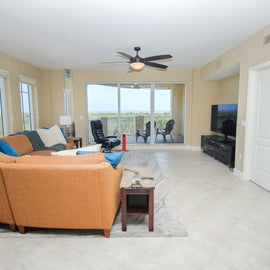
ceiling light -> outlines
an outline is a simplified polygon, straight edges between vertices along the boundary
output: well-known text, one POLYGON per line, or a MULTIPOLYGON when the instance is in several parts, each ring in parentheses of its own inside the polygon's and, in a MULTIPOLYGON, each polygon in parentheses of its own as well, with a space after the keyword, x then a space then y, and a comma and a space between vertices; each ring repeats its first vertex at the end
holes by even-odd
POLYGON ((130 63, 131 68, 136 71, 139 71, 143 69, 145 65, 143 62, 134 62, 130 63))

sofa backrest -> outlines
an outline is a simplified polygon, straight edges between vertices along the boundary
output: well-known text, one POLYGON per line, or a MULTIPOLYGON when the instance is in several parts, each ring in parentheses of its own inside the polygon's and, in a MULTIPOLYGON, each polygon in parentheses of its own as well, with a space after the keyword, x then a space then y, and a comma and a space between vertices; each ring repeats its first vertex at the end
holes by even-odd
POLYGON ((33 147, 32 144, 26 135, 20 134, 15 134, 17 135, 13 135, 5 137, 0 138, 0 140, 1 140, 7 143, 15 149, 19 155, 19 156, 24 155, 26 155, 32 152, 33 151, 33 147))
POLYGON ((0 223, 3 223, 11 225, 11 224, 15 224, 15 223, 7 194, 6 188, 3 177, 2 170, 2 166, 6 164, 4 163, 14 163, 16 158, 2 154, 0 154, 0 223), (12 160, 13 158, 13 162, 12 160))
MULTIPOLYGON (((119 205, 120 199, 120 184, 123 168, 121 164, 115 169, 107 162, 102 162, 98 164, 71 164, 67 165, 61 164, 5 164, 2 169, 5 183, 11 206, 17 226, 59 228, 95 228, 110 229, 119 205)), ((61 157, 68 159, 69 157, 61 157)))
POLYGON ((1 153, 0 154, 0 163, 15 163, 17 158, 18 157, 11 156, 1 153))

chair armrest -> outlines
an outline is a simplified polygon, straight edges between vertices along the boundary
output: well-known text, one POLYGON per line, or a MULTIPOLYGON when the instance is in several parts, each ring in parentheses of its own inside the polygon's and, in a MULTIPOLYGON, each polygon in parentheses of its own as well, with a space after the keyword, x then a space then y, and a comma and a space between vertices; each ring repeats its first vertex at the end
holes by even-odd
POLYGON ((117 136, 106 136, 106 138, 117 138, 117 136))

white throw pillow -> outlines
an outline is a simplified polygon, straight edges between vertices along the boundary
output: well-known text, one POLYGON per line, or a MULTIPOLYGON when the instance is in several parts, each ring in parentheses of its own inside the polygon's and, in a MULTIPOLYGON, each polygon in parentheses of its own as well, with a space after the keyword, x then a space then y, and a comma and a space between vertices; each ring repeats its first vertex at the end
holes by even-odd
POLYGON ((70 149, 68 150, 64 150, 53 152, 51 152, 51 155, 56 156, 75 156, 76 154, 77 149, 70 149))
POLYGON ((58 156, 76 156, 76 152, 79 151, 85 151, 100 152, 101 150, 101 144, 94 144, 96 145, 92 145, 75 149, 64 150, 55 152, 51 152, 51 155, 58 156))
POLYGON ((58 125, 54 125, 54 126, 48 129, 36 129, 36 130, 46 147, 49 147, 59 143, 65 144, 67 143, 65 138, 61 130, 58 125))

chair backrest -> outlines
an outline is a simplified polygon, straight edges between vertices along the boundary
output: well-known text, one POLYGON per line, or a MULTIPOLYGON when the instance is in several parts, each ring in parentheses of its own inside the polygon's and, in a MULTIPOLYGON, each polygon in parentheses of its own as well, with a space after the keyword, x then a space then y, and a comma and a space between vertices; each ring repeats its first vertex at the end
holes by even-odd
POLYGON ((150 134, 151 122, 150 121, 146 123, 146 136, 150 136, 150 134))
MULTIPOLYGON (((150 121, 146 123, 146 135, 149 136, 150 136, 151 126, 151 122, 150 121)), ((156 122, 154 122, 154 128, 156 128, 156 122)))
POLYGON ((168 133, 169 134, 173 129, 175 122, 176 121, 172 119, 170 120, 166 123, 166 127, 165 130, 166 128, 166 133, 168 133))
POLYGON ((103 131, 103 126, 101 120, 97 119, 98 120, 91 120, 91 122, 90 122, 92 134, 95 140, 95 142, 99 143, 100 142, 104 141, 106 139, 104 134, 103 131))

